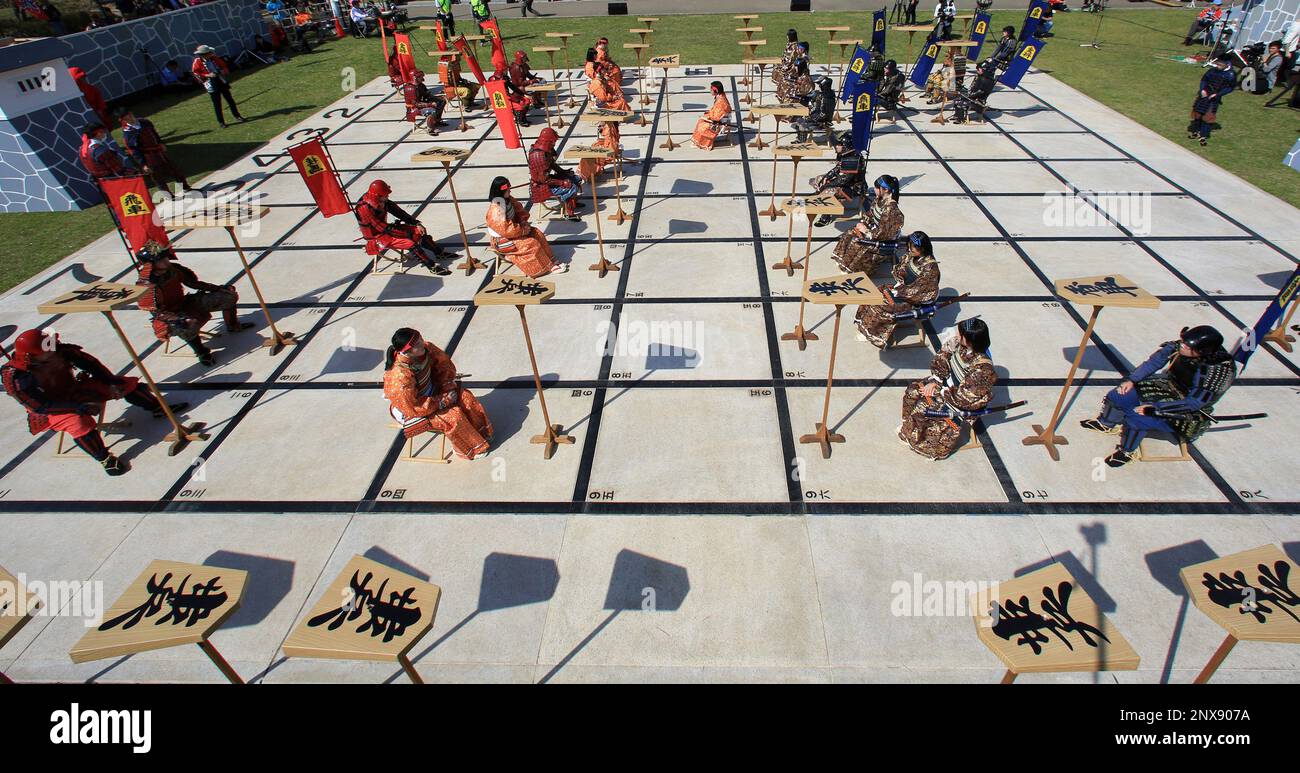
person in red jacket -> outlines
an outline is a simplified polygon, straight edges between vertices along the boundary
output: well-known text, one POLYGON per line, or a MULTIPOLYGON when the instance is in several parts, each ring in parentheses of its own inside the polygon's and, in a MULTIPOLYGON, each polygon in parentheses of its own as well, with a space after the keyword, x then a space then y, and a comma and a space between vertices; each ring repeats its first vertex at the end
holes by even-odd
MULTIPOLYGON (((119 476, 128 471, 129 465, 108 452, 98 428, 98 418, 107 400, 123 398, 133 405, 149 410, 158 418, 164 415, 162 405, 148 389, 140 389, 138 378, 116 375, 98 360, 75 345, 61 343, 57 334, 32 328, 19 335, 15 341, 12 357, 0 369, 0 379, 6 392, 27 409, 29 430, 34 436, 48 430, 61 431, 72 437, 76 445, 101 464, 108 475, 119 476)), ((188 407, 187 402, 168 406, 175 413, 188 407)))
POLYGON ((227 332, 233 334, 252 327, 252 323, 241 322, 237 315, 238 294, 232 285, 213 285, 199 280, 194 271, 175 261, 173 250, 150 241, 135 254, 140 276, 136 283, 149 289, 139 300, 140 309, 150 312, 153 330, 157 338, 164 340, 173 336, 178 337, 191 347, 203 365, 215 365, 215 354, 203 343, 200 332, 215 311, 221 311, 227 332), (186 294, 186 287, 197 291, 186 294))
POLYGON ((81 162, 95 180, 138 173, 135 162, 128 157, 124 156, 112 139, 104 125, 94 121, 84 128, 79 155, 81 162))
POLYGON ((355 211, 363 237, 368 241, 367 251, 374 255, 379 250, 387 248, 414 252, 422 265, 435 275, 444 276, 451 274, 450 270, 435 263, 436 259, 453 259, 459 256, 455 253, 445 250, 435 243, 418 220, 389 199, 392 189, 384 180, 375 180, 356 206, 355 211), (387 219, 390 214, 401 223, 390 224, 387 219))
POLYGON ((226 125, 221 100, 224 98, 235 118, 241 122, 246 120, 240 113, 232 94, 228 78, 229 66, 221 57, 215 55, 214 51, 210 46, 201 45, 196 48, 191 68, 195 77, 210 94, 217 119, 223 129, 226 125))
POLYGON ((84 70, 78 67, 70 67, 69 72, 90 108, 94 111, 102 124, 106 126, 112 125, 108 106, 99 89, 88 82, 87 75, 84 70))
POLYGON ((127 152, 131 158, 150 179, 151 183, 160 190, 164 190, 168 182, 179 182, 185 191, 195 190, 189 185, 186 177, 168 155, 158 132, 151 121, 137 117, 131 110, 125 109, 119 112, 119 117, 127 152))

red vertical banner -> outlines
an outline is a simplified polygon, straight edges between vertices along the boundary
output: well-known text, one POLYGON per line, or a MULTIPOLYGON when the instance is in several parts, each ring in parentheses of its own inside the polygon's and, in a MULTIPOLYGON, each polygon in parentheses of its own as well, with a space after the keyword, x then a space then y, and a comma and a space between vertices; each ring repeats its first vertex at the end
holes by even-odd
POLYGON ((435 38, 438 50, 443 51, 448 50, 444 29, 441 20, 435 20, 434 23, 435 38))
POLYGON ((376 18, 380 33, 384 61, 387 62, 389 55, 387 44, 387 38, 386 33, 387 29, 385 21, 381 15, 377 15, 376 18))
POLYGON ((504 49, 504 45, 497 19, 493 18, 480 23, 480 30, 488 37, 491 44, 491 58, 495 69, 504 70, 508 67, 508 60, 504 49))
POLYGON ((403 75, 403 80, 409 82, 413 79, 416 68, 413 56, 412 44, 408 35, 404 33, 394 33, 394 45, 398 63, 403 75))
POLYGON ((165 246, 171 246, 167 234, 153 208, 146 182, 142 176, 102 179, 98 181, 108 203, 114 212, 133 256, 146 242, 153 241, 165 246))
POLYGON ((288 151, 322 215, 326 218, 341 214, 351 213, 352 207, 333 166, 331 158, 322 140, 318 137, 290 147, 288 151))
POLYGON ((522 145, 509 98, 506 92, 506 83, 501 80, 489 80, 484 83, 495 117, 506 147, 510 149, 520 148, 522 145))
POLYGON ((453 43, 454 47, 462 53, 462 57, 470 68, 476 78, 480 84, 484 84, 488 81, 484 74, 468 44, 461 34, 453 43))

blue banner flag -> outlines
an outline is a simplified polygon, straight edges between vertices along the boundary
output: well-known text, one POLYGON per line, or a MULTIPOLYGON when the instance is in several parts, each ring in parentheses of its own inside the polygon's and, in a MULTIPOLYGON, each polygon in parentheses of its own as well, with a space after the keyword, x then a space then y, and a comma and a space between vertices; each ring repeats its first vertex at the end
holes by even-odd
POLYGON ((858 44, 850 61, 843 82, 840 98, 840 102, 846 102, 850 100, 856 84, 866 71, 872 56, 871 52, 864 49, 858 44))
POLYGON ((872 36, 869 48, 882 56, 885 52, 886 38, 886 15, 884 9, 876 10, 872 15, 872 36))
POLYGON ((1251 355, 1261 344, 1265 336, 1278 325, 1289 306, 1297 301, 1297 296, 1300 296, 1300 268, 1297 268, 1283 285, 1279 293, 1270 303, 1261 317, 1252 329, 1240 343, 1234 354, 1234 359, 1238 361, 1244 369, 1251 355))
POLYGON ((877 81, 859 80, 855 86, 853 97, 852 129, 854 148, 864 159, 869 148, 876 109, 876 99, 877 81))
POLYGON ((1049 4, 1047 0, 1033 0, 1030 5, 1025 18, 1022 24, 1018 39, 1019 42, 1023 42, 1032 38, 1034 32, 1036 32, 1041 22, 1042 14, 1049 4))
POLYGON ((927 80, 938 56, 939 50, 936 36, 931 32, 924 46, 910 73, 909 80, 918 87, 924 89, 927 80))
POLYGON ((1035 39, 1031 39, 1022 44, 1007 69, 997 81, 1009 88, 1016 88, 1022 78, 1046 45, 1047 41, 1035 39))
POLYGON ((980 12, 974 17, 969 38, 975 42, 969 47, 966 54, 967 59, 972 62, 978 62, 980 52, 991 22, 991 17, 986 12, 980 12))

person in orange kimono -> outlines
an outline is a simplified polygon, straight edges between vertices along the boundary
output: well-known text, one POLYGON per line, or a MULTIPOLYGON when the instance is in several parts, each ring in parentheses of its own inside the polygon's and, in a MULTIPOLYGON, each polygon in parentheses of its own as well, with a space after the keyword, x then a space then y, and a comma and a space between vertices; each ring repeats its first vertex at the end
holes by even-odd
MULTIPOLYGON (((598 139, 592 143, 593 147, 612 149, 616 155, 620 152, 621 136, 618 123, 613 121, 603 121, 598 124, 598 139)), ((591 179, 613 163, 615 159, 582 158, 579 162, 578 173, 584 179, 591 179)))
POLYGON ((607 38, 601 37, 596 46, 598 64, 605 71, 607 79, 613 88, 618 90, 621 95, 622 73, 621 68, 615 63, 609 55, 609 42, 607 38))
POLYGON ((551 247, 542 232, 530 224, 528 212, 511 194, 511 185, 507 178, 498 176, 491 183, 489 198, 490 203, 485 218, 489 233, 491 247, 502 254, 525 274, 533 278, 552 273, 564 273, 568 266, 555 262, 551 247))
POLYGON ((732 111, 721 81, 712 81, 710 88, 714 96, 714 103, 697 122, 692 137, 692 141, 698 148, 710 151, 732 111))
POLYGON ((588 89, 590 94, 600 107, 619 110, 629 110, 630 107, 620 90, 612 88, 604 69, 597 60, 597 52, 593 49, 589 49, 584 71, 589 79, 588 89))
POLYGON ((456 367, 448 354, 436 346, 426 342, 417 330, 402 327, 394 333, 385 358, 384 395, 390 402, 390 413, 402 426, 404 435, 409 438, 430 431, 443 432, 458 457, 471 460, 486 455, 494 429, 480 402, 458 383, 456 367))

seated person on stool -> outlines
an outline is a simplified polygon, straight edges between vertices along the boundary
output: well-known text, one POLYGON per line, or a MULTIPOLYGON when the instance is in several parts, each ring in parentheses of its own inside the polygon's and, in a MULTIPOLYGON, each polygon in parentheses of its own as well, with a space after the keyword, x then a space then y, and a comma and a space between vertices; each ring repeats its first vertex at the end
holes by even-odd
POLYGON ((902 406, 903 423, 897 429, 898 438, 917 453, 936 461, 946 458, 956 450, 961 431, 960 420, 954 420, 959 412, 975 411, 985 408, 990 401, 997 378, 987 351, 990 344, 990 335, 986 324, 978 317, 959 322, 956 335, 947 340, 931 362, 931 375, 926 379, 912 382, 905 391, 902 406), (927 416, 927 411, 945 411, 951 415, 947 417, 927 416))
POLYGON ((475 99, 481 85, 462 76, 459 62, 453 59, 439 61, 439 75, 444 88, 444 96, 449 99, 459 99, 462 103, 462 110, 471 111, 475 109, 475 99))
MULTIPOLYGON (((527 87, 544 82, 530 70, 528 57, 523 50, 515 50, 515 62, 508 67, 509 80, 517 89, 524 91, 527 87)), ((531 108, 536 109, 544 109, 546 106, 544 94, 534 92, 531 96, 531 108)))
POLYGON ((165 190, 168 182, 179 182, 183 190, 188 191, 194 190, 189 184, 185 175, 170 158, 157 130, 150 120, 137 117, 129 108, 117 112, 128 154, 148 177, 156 189, 165 190))
POLYGON ((555 147, 558 140, 558 133, 548 126, 542 130, 528 154, 528 160, 530 176, 530 198, 533 203, 541 204, 551 198, 557 199, 562 205, 565 218, 572 221, 580 220, 576 213, 579 203, 577 198, 581 190, 581 180, 570 170, 565 170, 559 166, 557 153, 555 147))
POLYGON ((934 255, 930 239, 925 232, 915 231, 908 236, 907 255, 896 263, 892 272, 895 282, 891 285, 879 285, 887 303, 879 306, 860 306, 855 316, 860 337, 881 349, 885 349, 897 325, 894 315, 936 302, 938 297, 940 277, 939 265, 934 255))
POLYGON ((903 74, 898 68, 895 60, 890 59, 885 62, 884 68, 878 88, 877 95, 879 102, 879 110, 897 112, 907 100, 905 92, 905 79, 903 74))
MULTIPOLYGON (((600 121, 597 127, 597 139, 591 143, 593 147, 613 150, 614 156, 607 158, 583 158, 579 160, 578 175, 580 179, 591 179, 611 165, 617 163, 617 159, 621 156, 621 132, 619 123, 612 121, 600 121)), ((633 164, 633 160, 625 159, 623 164, 633 164)))
POLYGON ((445 250, 434 242, 419 221, 389 199, 392 189, 384 180, 375 180, 356 206, 355 211, 363 237, 368 240, 367 248, 369 254, 377 254, 370 249, 380 250, 388 248, 413 252, 422 265, 435 275, 442 276, 451 274, 449 269, 437 264, 435 260, 457 258, 457 253, 445 250), (389 214, 402 224, 388 224, 389 214))
POLYGON ((584 71, 588 79, 588 92, 599 107, 618 110, 630 110, 630 105, 626 100, 620 86, 611 79, 606 69, 600 65, 596 49, 588 49, 584 71))
POLYGON ((531 104, 530 96, 512 82, 505 68, 497 68, 488 80, 501 81, 505 86, 505 94, 511 110, 520 127, 529 126, 527 114, 531 104))
MULTIPOLYGON (((854 148, 852 134, 849 130, 831 135, 831 142, 836 154, 835 166, 825 174, 810 179, 809 183, 817 195, 830 190, 842 202, 847 205, 867 193, 865 183, 865 161, 854 148)), ((814 223, 819 227, 830 224, 835 218, 830 215, 820 215, 814 223)))
POLYGON ((1108 434, 1121 434, 1121 440, 1116 449, 1105 461, 1110 467, 1122 467, 1134 459, 1143 438, 1152 430, 1169 433, 1181 441, 1192 442, 1201 436, 1210 422, 1206 415, 1235 381, 1236 366, 1232 356, 1224 349, 1222 336, 1214 327, 1202 325, 1183 329, 1178 340, 1166 342, 1117 387, 1108 393, 1099 416, 1080 422, 1085 429, 1108 434))
MULTIPOLYGON (((6 392, 20 402, 27 410, 29 431, 35 435, 47 430, 66 432, 81 449, 101 464, 108 475, 119 476, 130 470, 128 464, 108 452, 98 428, 98 418, 107 400, 125 398, 130 404, 150 410, 156 418, 164 416, 162 406, 148 389, 140 388, 137 377, 117 376, 98 360, 75 345, 60 343, 58 335, 31 328, 17 337, 11 359, 0 368, 0 375, 6 392)), ((169 405, 173 412, 185 410, 188 403, 169 405)))
POLYGON ((456 366, 443 350, 425 341, 417 330, 401 327, 393 336, 385 358, 384 395, 390 402, 390 413, 402 426, 407 438, 429 431, 441 432, 451 444, 455 453, 462 458, 470 460, 487 454, 493 434, 493 426, 479 401, 458 383, 456 366))
POLYGON ((823 132, 829 134, 838 101, 834 93, 831 79, 827 76, 819 76, 814 82, 814 91, 805 102, 809 108, 808 116, 793 118, 792 123, 795 130, 798 142, 808 142, 814 133, 823 132))
POLYGON ((990 57, 997 69, 1004 70, 1008 68, 1015 54, 1019 44, 1014 26, 1007 25, 1002 31, 1002 37, 998 40, 996 49, 990 57))
POLYGON ((954 120, 959 123, 968 123, 973 112, 981 112, 986 108, 988 99, 996 84, 998 62, 987 58, 976 67, 976 75, 968 92, 959 90, 954 105, 954 120))
POLYGON ((621 83, 623 78, 621 69, 609 55, 609 40, 605 36, 598 40, 595 50, 597 55, 596 61, 606 74, 608 80, 622 97, 621 83))
POLYGON ((568 266, 555 262, 551 247, 542 232, 530 225, 528 212, 511 194, 511 185, 506 177, 495 177, 492 183, 489 194, 490 203, 485 217, 492 249, 503 255, 529 277, 536 278, 551 273, 564 273, 568 266))
POLYGON ((238 294, 232 285, 220 286, 200 281, 194 271, 174 261, 175 255, 171 249, 154 242, 148 242, 136 254, 139 277, 136 284, 148 287, 149 291, 137 302, 140 308, 150 312, 154 333, 162 341, 175 336, 190 346, 202 364, 209 366, 215 365, 215 354, 202 342, 201 331, 216 310, 222 312, 227 333, 235 333, 253 327, 252 323, 241 322, 237 315, 238 294), (187 287, 197 291, 188 294, 184 291, 187 287))
POLYGON ((890 175, 883 175, 875 181, 872 201, 870 207, 863 210, 859 221, 853 229, 842 234, 835 247, 832 256, 841 270, 846 273, 864 272, 871 275, 881 264, 897 256, 898 242, 905 218, 898 205, 899 179, 890 175))
POLYGON ((403 95, 407 111, 406 120, 412 121, 416 128, 424 128, 430 136, 438 136, 437 127, 447 125, 442 118, 446 105, 446 100, 439 96, 432 94, 424 82, 424 73, 417 69, 412 75, 413 82, 402 84, 403 95))
POLYGON ((731 114, 732 110, 724 90, 723 84, 719 81, 713 81, 709 87, 714 98, 713 104, 697 122, 691 140, 696 147, 705 150, 711 150, 731 114))

